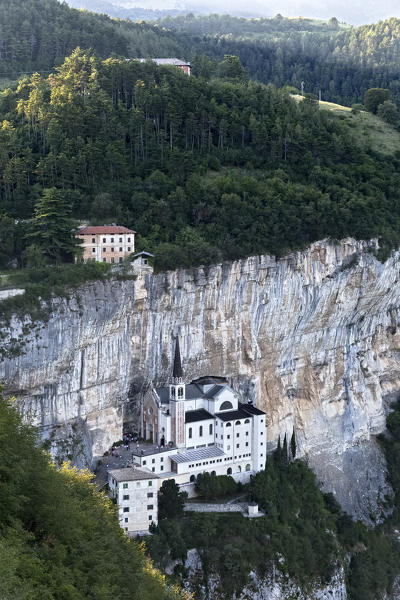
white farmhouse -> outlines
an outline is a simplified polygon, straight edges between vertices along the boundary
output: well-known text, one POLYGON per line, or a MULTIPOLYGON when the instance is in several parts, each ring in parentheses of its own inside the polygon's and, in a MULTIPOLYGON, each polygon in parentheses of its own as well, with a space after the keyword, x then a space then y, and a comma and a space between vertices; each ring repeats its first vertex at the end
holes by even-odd
MULTIPOLYGON (((181 489, 193 496, 195 482, 199 473, 207 472, 217 475, 230 475, 237 481, 248 482, 251 475, 264 468, 266 457, 266 414, 249 402, 243 402, 222 377, 203 377, 186 384, 183 376, 178 339, 176 345, 172 379, 168 386, 150 389, 144 397, 141 420, 141 436, 152 443, 144 449, 138 447, 133 452, 133 457, 140 470, 124 469, 108 472, 110 476, 124 485, 129 482, 122 477, 135 477, 138 472, 147 473, 149 477, 157 477, 158 487, 166 479, 174 479, 181 489), (114 475, 121 470, 121 475, 114 475)), ((130 512, 143 513, 144 498, 129 494, 130 512)), ((118 495, 119 507, 123 506, 123 496, 118 495)))

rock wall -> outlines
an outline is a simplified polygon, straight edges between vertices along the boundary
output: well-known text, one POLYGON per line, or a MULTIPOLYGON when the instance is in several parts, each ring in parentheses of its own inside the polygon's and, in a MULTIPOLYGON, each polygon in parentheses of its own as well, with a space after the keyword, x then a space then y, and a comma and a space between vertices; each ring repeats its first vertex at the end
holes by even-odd
MULTIPOLYGON (((384 479, 384 462, 373 437, 385 428, 385 418, 390 402, 397 397, 400 387, 399 279, 400 259, 398 254, 383 264, 376 260, 367 243, 348 239, 336 244, 318 241, 307 250, 277 260, 268 256, 253 257, 233 263, 138 277, 137 281, 117 281, 85 285, 69 299, 55 299, 50 319, 27 335, 24 355, 3 360, 0 371, 8 390, 17 396, 22 412, 52 440, 61 439, 73 424, 80 433, 87 454, 101 454, 121 433, 123 419, 136 418, 142 392, 152 383, 165 384, 170 376, 174 335, 180 335, 182 359, 187 379, 205 375, 225 375, 238 390, 267 412, 269 449, 276 445, 278 436, 295 432, 298 456, 306 456, 326 489, 334 491, 344 508, 367 519, 380 513, 379 502, 387 492, 384 479)), ((24 324, 14 318, 10 337, 19 337, 24 324)))
MULTIPOLYGON (((300 587, 283 575, 278 569, 274 568, 271 574, 261 577, 252 571, 249 576, 249 582, 239 594, 234 596, 233 600, 286 600, 290 599, 305 600, 347 600, 344 569, 339 567, 331 580, 327 585, 308 586, 308 591, 304 591, 300 587)), ((203 566, 199 552, 195 548, 188 551, 185 563, 186 573, 184 585, 186 589, 195 593, 195 597, 201 600, 225 600, 226 596, 223 591, 219 577, 213 574, 207 576, 207 588, 203 585, 204 579, 203 566)), ((170 569, 170 574, 174 570, 170 569)))

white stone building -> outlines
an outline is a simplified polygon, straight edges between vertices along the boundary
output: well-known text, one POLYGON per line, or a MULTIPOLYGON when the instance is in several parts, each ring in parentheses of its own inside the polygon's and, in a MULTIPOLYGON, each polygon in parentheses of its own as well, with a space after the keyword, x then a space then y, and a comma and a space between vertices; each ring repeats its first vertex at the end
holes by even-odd
POLYGON ((142 470, 130 467, 108 471, 108 482, 111 494, 117 501, 119 523, 128 535, 147 532, 151 523, 157 524, 158 520, 158 504, 157 500, 158 488, 158 476, 146 470, 142 470))
MULTIPOLYGON (((157 478, 158 486, 162 485, 163 480, 173 478, 182 490, 194 496, 194 484, 199 473, 208 472, 217 475, 231 475, 236 481, 249 482, 250 476, 264 468, 266 457, 266 415, 251 403, 241 402, 238 396, 222 377, 204 377, 185 384, 180 359, 179 344, 177 340, 172 378, 169 386, 150 389, 144 399, 142 411, 141 436, 153 444, 144 450, 138 447, 133 453, 134 459, 141 471, 157 478)), ((143 499, 132 493, 129 498, 132 513, 140 505, 139 513, 143 510, 143 499)), ((128 483, 121 478, 128 476, 131 469, 121 469, 120 482, 128 483)), ((117 479, 115 470, 108 474, 117 479)))

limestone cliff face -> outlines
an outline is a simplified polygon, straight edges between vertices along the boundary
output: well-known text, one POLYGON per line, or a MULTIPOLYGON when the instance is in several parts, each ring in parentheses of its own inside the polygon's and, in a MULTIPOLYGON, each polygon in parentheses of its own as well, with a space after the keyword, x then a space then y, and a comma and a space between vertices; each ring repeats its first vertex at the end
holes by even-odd
MULTIPOLYGON (((233 596, 233 600, 285 600, 295 598, 299 600, 347 600, 344 569, 339 567, 328 584, 317 584, 308 587, 307 591, 302 590, 297 584, 282 575, 280 571, 274 567, 266 577, 261 577, 254 572, 249 573, 248 582, 242 590, 233 596)), ((188 551, 185 563, 186 572, 185 581, 185 587, 201 600, 226 600, 226 593, 218 575, 206 573, 207 588, 204 584, 204 575, 202 561, 198 552, 195 548, 188 551)), ((167 572, 172 575, 174 565, 171 564, 167 572)), ((394 594, 392 600, 399 598, 394 594)))
MULTIPOLYGON (((296 433, 298 455, 307 456, 327 490, 333 490, 346 509, 365 518, 378 511, 378 501, 387 491, 384 481, 384 464, 373 436, 384 429, 387 407, 400 391, 399 271, 400 259, 398 255, 381 264, 368 249, 368 243, 345 240, 336 245, 325 241, 313 244, 307 251, 295 253, 278 261, 268 256, 254 257, 229 264, 141 277, 136 281, 98 283, 84 286, 68 300, 54 300, 50 320, 29 334, 24 355, 3 361, 0 370, 9 390, 17 396, 22 412, 64 449, 71 446, 76 431, 83 455, 102 454, 112 441, 120 437, 123 419, 135 419, 142 393, 150 383, 164 384, 170 375, 174 335, 180 334, 183 367, 188 379, 204 375, 225 375, 233 386, 267 412, 269 447, 275 446, 279 435, 296 433)), ((17 338, 23 324, 14 319, 10 334, 17 338)))

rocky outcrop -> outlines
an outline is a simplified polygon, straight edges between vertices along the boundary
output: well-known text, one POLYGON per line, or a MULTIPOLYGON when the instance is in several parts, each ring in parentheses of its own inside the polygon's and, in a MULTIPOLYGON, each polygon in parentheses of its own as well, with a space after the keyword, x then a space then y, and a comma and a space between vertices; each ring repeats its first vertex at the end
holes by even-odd
MULTIPOLYGON (((307 591, 303 590, 295 583, 282 575, 276 567, 269 575, 261 576, 252 571, 249 575, 249 582, 242 590, 233 596, 233 600, 285 600, 295 598, 299 600, 347 600, 344 569, 339 567, 328 584, 307 586, 307 591)), ((227 600, 218 574, 207 575, 207 585, 205 585, 202 561, 198 552, 195 548, 188 551, 185 563, 185 586, 189 591, 193 591, 199 600, 227 600)))
MULTIPOLYGON (((269 449, 276 445, 278 437, 295 431, 298 455, 307 457, 325 488, 334 491, 344 508, 367 519, 380 513, 380 503, 387 492, 384 463, 373 436, 384 430, 387 408, 400 390, 399 270, 400 260, 398 254, 381 265, 365 242, 345 240, 340 243, 317 242, 304 252, 297 252, 279 260, 267 255, 210 267, 142 276, 135 281, 115 281, 86 285, 68 299, 55 299, 49 320, 27 334, 24 354, 3 360, 0 371, 8 390, 15 394, 26 417, 41 427, 44 436, 63 439, 63 432, 75 425, 82 437, 83 455, 100 454, 121 434, 123 419, 136 419, 141 394, 150 383, 163 384, 168 380, 173 352, 173 337, 179 333, 184 370, 188 379, 204 375, 226 375, 232 386, 267 412, 269 449)), ((22 332, 23 323, 14 318, 10 335, 15 338, 22 332)))

